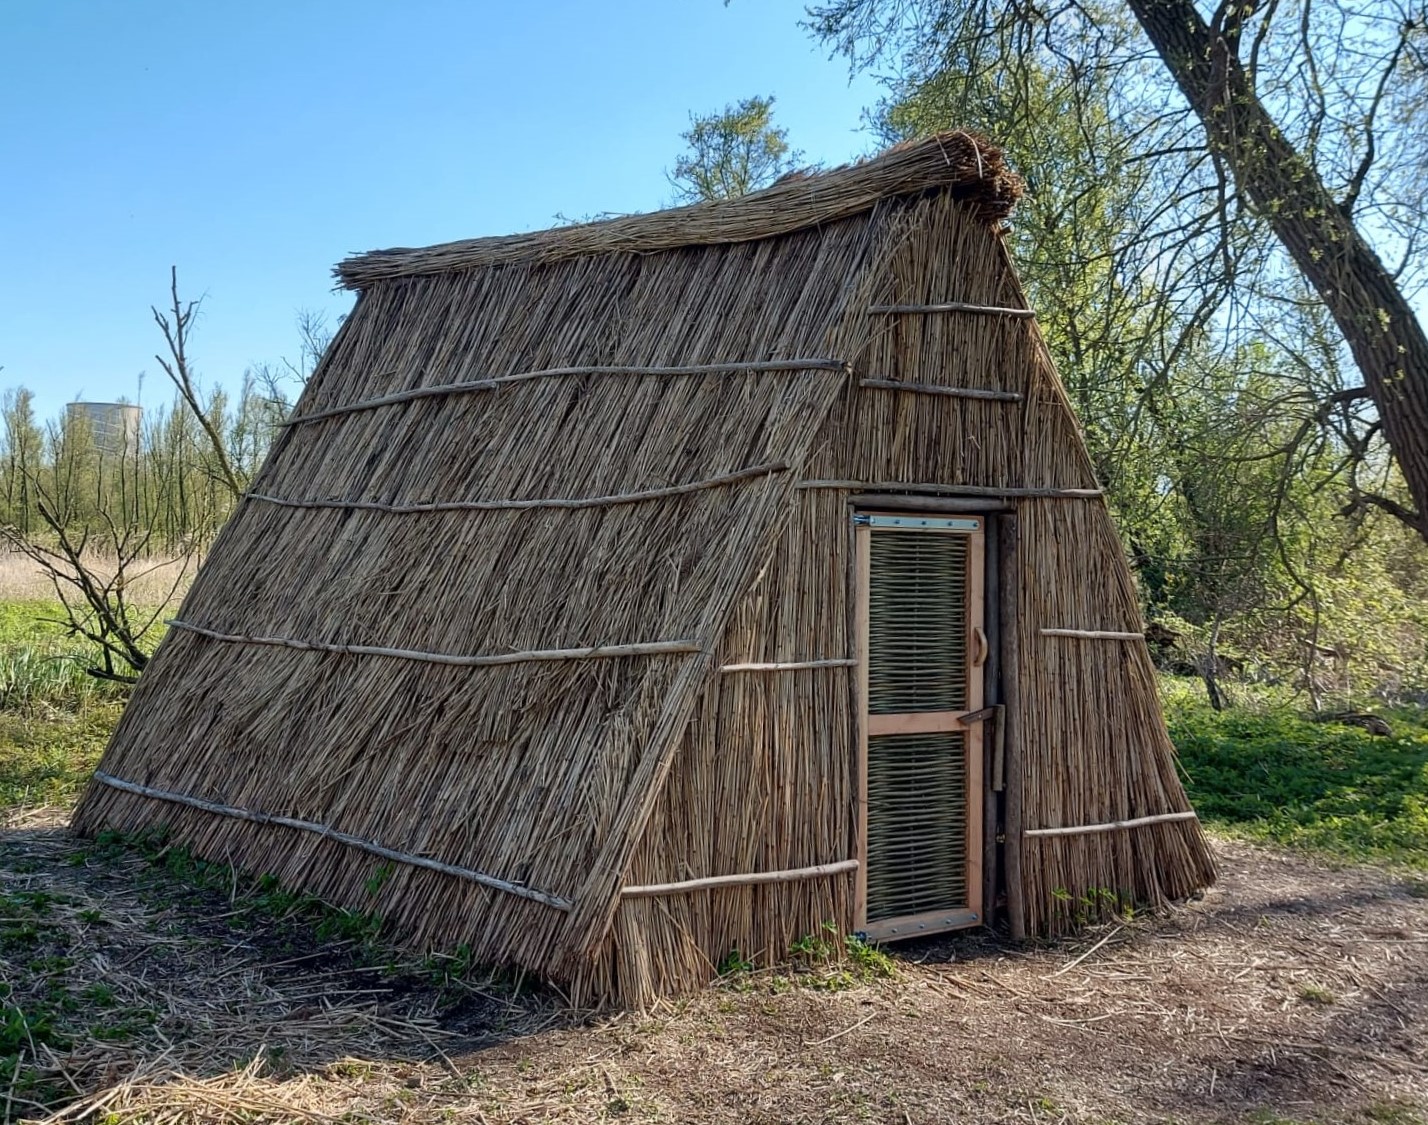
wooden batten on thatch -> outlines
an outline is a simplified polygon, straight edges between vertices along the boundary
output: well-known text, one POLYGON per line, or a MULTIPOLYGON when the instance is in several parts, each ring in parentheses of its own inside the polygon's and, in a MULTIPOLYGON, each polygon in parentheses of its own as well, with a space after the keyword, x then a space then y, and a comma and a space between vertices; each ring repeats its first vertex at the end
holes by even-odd
POLYGON ((1125 903, 1180 898, 1214 877, 1206 847, 1176 776, 1129 573, 1075 424, 998 232, 1021 187, 992 146, 960 132, 901 147, 867 163, 778 185, 743 199, 534 234, 361 255, 338 269, 360 296, 138 687, 75 818, 80 830, 165 826, 192 849, 385 918, 398 938, 416 946, 470 945, 482 959, 521 965, 568 986, 577 999, 634 1003, 703 984, 732 949, 768 962, 823 925, 904 937, 879 903, 944 884, 935 928, 1006 918, 1014 932, 1057 933, 1125 903), (882 594, 868 595, 870 512, 913 512, 960 537, 935 541, 967 599, 944 649, 972 686, 949 704, 874 715, 866 686, 882 594), (904 739, 944 773, 934 741, 960 746, 939 807, 957 837, 911 822, 898 760, 868 749, 904 739), (918 879, 898 881, 903 853, 918 879))

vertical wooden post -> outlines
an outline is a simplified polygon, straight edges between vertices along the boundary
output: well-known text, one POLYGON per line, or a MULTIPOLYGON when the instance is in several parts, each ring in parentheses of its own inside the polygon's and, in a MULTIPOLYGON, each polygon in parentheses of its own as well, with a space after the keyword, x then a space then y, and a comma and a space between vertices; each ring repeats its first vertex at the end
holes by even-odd
MULTIPOLYGON (((983 726, 983 806, 982 831, 983 873, 982 908, 984 925, 991 926, 995 920, 1001 868, 998 840, 1002 825, 1001 793, 997 775, 997 747, 1004 736, 1001 718, 1003 711, 999 708, 991 724, 983 726)), ((985 668, 984 703, 993 707, 1002 703, 1001 620, 1001 586, 999 566, 999 518, 993 515, 991 533, 986 535, 985 592, 987 610, 984 615, 987 625, 989 652, 985 668)))
POLYGON ((855 580, 852 588, 856 603, 854 643, 858 660, 855 679, 857 736, 857 764, 854 780, 857 789, 856 812, 856 857, 860 862, 856 875, 854 910, 855 929, 861 931, 867 924, 868 832, 868 703, 870 612, 869 591, 871 556, 871 535, 867 527, 855 527, 853 537, 855 580))
MULTIPOLYGON (((965 844, 968 860, 967 883, 968 906, 984 924, 990 904, 984 895, 986 851, 984 847, 985 803, 981 796, 986 784, 985 758, 988 724, 984 721, 963 732, 967 792, 966 816, 968 820, 965 844)), ((986 519, 981 517, 979 530, 967 537, 969 578, 966 611, 968 627, 968 653, 974 651, 971 643, 974 633, 980 633, 984 649, 976 662, 969 663, 966 706, 971 710, 981 710, 986 706, 987 661, 990 657, 990 642, 986 632, 988 602, 986 596, 986 519)))
POLYGON ((999 612, 1001 643, 1001 689, 1005 794, 1004 840, 1003 850, 1006 884, 1006 897, 1010 935, 1015 941, 1025 938, 1024 886, 1022 879, 1022 808, 1023 770, 1019 731, 1020 701, 1019 605, 1022 593, 1018 519, 1014 514, 999 519, 999 612))

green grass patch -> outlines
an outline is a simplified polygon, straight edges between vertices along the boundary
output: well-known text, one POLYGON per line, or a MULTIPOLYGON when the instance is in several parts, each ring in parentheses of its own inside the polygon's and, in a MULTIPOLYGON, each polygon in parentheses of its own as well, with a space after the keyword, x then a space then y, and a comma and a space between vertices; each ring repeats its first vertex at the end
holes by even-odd
POLYGON ((83 1036, 123 1041, 153 1022, 153 1013, 147 1009, 127 1011, 121 1025, 105 1014, 93 1020, 94 1010, 85 987, 77 982, 74 970, 79 951, 73 947, 72 936, 57 914, 73 905, 66 897, 38 890, 0 891, 0 965, 6 969, 0 988, 0 1075, 4 1075, 15 1096, 31 1106, 49 1106, 68 1097, 68 1087, 44 1075, 33 1066, 41 1049, 64 1051, 83 1036))
POLYGON ((13 808, 67 803, 75 799, 96 765, 123 706, 118 701, 90 707, 78 714, 56 713, 46 717, 0 712, 0 813, 13 808))
POLYGON ((100 680, 86 672, 95 657, 91 643, 68 633, 62 606, 55 602, 30 602, 0 602, 0 813, 18 807, 63 804, 73 801, 94 768, 120 714, 127 694, 124 686, 100 680))
POLYGON ((1392 737, 1375 736, 1360 728, 1331 722, 1315 722, 1279 702, 1216 713, 1183 683, 1166 684, 1167 719, 1180 759, 1189 797, 1204 820, 1235 835, 1306 849, 1339 859, 1428 867, 1428 715, 1414 707, 1379 711, 1392 727, 1392 737))
POLYGON ((746 991, 753 987, 762 986, 777 994, 795 986, 820 991, 837 992, 879 979, 896 976, 896 963, 882 949, 850 934, 840 936, 838 927, 829 921, 817 932, 802 936, 789 947, 786 962, 777 973, 761 972, 753 961, 735 948, 719 963, 718 972, 725 985, 737 991, 746 991))
MULTIPOLYGON (((306 893, 285 888, 273 874, 247 875, 226 864, 197 858, 185 845, 171 843, 164 827, 152 831, 126 835, 107 828, 97 833, 89 852, 102 861, 118 858, 127 850, 138 854, 159 872, 192 888, 217 893, 232 900, 234 907, 225 913, 230 926, 266 926, 276 922, 295 922, 309 928, 319 944, 337 943, 354 946, 360 963, 373 964, 390 959, 390 952, 378 942, 383 920, 375 910, 355 911, 337 907, 306 893)), ((384 881, 367 880, 368 893, 374 897, 384 881)))

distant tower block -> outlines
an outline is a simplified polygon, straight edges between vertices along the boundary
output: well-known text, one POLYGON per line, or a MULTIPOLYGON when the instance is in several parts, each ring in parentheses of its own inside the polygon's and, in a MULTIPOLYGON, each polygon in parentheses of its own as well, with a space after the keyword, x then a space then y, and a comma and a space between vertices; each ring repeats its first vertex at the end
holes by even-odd
POLYGON ((143 407, 125 403, 95 402, 72 402, 67 405, 68 422, 72 423, 82 422, 87 426, 98 451, 107 455, 130 455, 138 449, 143 407))

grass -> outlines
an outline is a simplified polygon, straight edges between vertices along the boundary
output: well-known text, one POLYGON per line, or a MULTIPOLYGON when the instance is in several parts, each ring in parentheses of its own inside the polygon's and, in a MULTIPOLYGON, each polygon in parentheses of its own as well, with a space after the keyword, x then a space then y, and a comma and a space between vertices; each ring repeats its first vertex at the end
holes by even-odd
POLYGON ((78 1041, 123 1042, 147 1031, 157 1019, 154 1009, 130 1004, 117 1012, 114 991, 83 982, 76 970, 74 932, 64 921, 75 906, 66 896, 41 890, 0 890, 0 963, 21 971, 0 982, 0 1073, 9 1077, 9 1095, 28 1105, 47 1107, 67 1097, 68 1090, 33 1068, 42 1051, 65 1051, 78 1041))
POLYGON ((1191 801, 1206 822, 1233 835, 1304 849, 1338 860, 1379 862, 1418 868, 1428 867, 1428 715, 1416 707, 1380 711, 1394 729, 1392 737, 1380 737, 1354 726, 1309 721, 1303 714, 1277 702, 1254 703, 1217 714, 1209 708, 1189 681, 1166 680, 1167 717, 1191 801))
POLYGON ((50 716, 19 715, 0 710, 0 812, 14 808, 66 804, 74 800, 96 765, 123 706, 114 702, 92 706, 79 714, 56 713, 50 716))
MULTIPOLYGON (((98 833, 89 849, 76 854, 81 861, 92 855, 102 859, 114 859, 127 850, 142 856, 152 867, 190 887, 226 896, 234 908, 229 913, 230 924, 263 924, 276 921, 296 921, 310 929, 318 941, 356 946, 367 963, 390 953, 376 943, 382 920, 375 912, 357 912, 334 907, 313 896, 284 888, 273 874, 251 876, 235 871, 231 866, 196 858, 186 846, 170 844, 165 830, 127 836, 107 829, 98 833)), ((381 884, 375 878, 369 881, 369 891, 374 897, 381 884)))
MULTIPOLYGON (((371 909, 345 912, 284 888, 271 876, 247 876, 202 860, 156 835, 140 839, 109 835, 63 844, 76 868, 100 870, 95 882, 45 891, 25 877, 18 856, 0 890, 0 1100, 10 1091, 17 1111, 63 1106, 76 1091, 33 1060, 69 1050, 103 1073, 104 1058, 138 1058, 164 1044, 201 1041, 207 1001, 178 1007, 163 999, 153 983, 196 975, 180 958, 202 957, 214 980, 228 980, 227 948, 256 949, 258 961, 302 964, 326 988, 373 988, 420 996, 424 1014, 457 1012, 453 1019, 523 1019, 515 1004, 520 984, 493 977, 476 980, 470 948, 420 961, 400 959, 381 941, 378 909, 392 870, 376 863, 365 874, 371 909), (153 911, 117 910, 92 890, 117 881, 104 872, 119 872, 153 911)), ((1167 679, 1167 712, 1193 799, 1207 821, 1224 831, 1350 860, 1364 859, 1428 869, 1428 721, 1420 711, 1389 711, 1394 737, 1377 739, 1360 728, 1309 722, 1290 700, 1254 699, 1242 689, 1236 710, 1218 715, 1203 704, 1196 684, 1167 679)), ((123 703, 118 692, 77 690, 59 673, 32 677, 33 689, 0 695, 0 809, 69 802, 92 770, 123 703)), ((855 989, 901 973, 881 950, 827 927, 796 941, 779 968, 758 971, 750 955, 732 950, 720 968, 725 980, 719 1012, 773 1011, 779 993, 805 989, 811 997, 855 989)), ((311 1017, 317 1031, 303 1030, 309 986, 295 984, 252 1018, 263 1036, 292 1025, 291 1039, 262 1047, 275 1083, 296 1064, 280 1061, 285 1042, 296 1052, 312 1034, 334 1034, 323 1010, 311 1017)), ((35 622, 46 607, 0 603, 0 674, 29 647, 33 669, 70 643, 58 627, 35 622)), ((634 1078, 614 1086, 608 1075, 591 1079, 602 1117, 638 1117, 643 1103, 634 1078)), ((1290 993, 1299 1012, 1346 1007, 1352 1002, 1338 980, 1313 975, 1290 993)), ((1383 1100, 1353 1120, 1425 1125, 1415 1108, 1383 1100)), ((842 1015, 800 1035, 840 1048, 854 1039, 835 1037, 862 1024, 842 1015)), ((332 1064, 333 1074, 382 1074, 382 1064, 347 1056, 332 1064)), ((819 1081, 836 1090, 845 1067, 831 1061, 819 1081)), ((1049 1097, 1030 1106, 1033 1117, 1053 1118, 1060 1112, 1049 1097)), ((408 1102, 420 1092, 404 1086, 386 1096, 408 1102)), ((1410 884, 1428 897, 1428 878, 1410 884)), ((526 1074, 517 1085, 535 1089, 535 1077, 526 1074)))
MULTIPOLYGON (((1260 841, 1303 848, 1337 859, 1382 862, 1428 868, 1428 716, 1416 708, 1387 711, 1395 735, 1379 738, 1357 727, 1308 721, 1293 699, 1237 687, 1237 707, 1219 714, 1207 707, 1197 681, 1165 677, 1163 683, 1167 714, 1191 800, 1206 822, 1224 831, 1260 841)), ((71 802, 96 764, 124 702, 124 690, 86 675, 84 641, 66 635, 57 603, 40 601, 0 601, 0 810, 71 802)), ((374 873, 374 897, 384 876, 374 873)))
POLYGON ((89 657, 84 641, 66 635, 58 603, 42 602, 0 602, 0 810, 70 803, 97 762, 123 706, 123 688, 94 678, 84 671, 89 657))
POLYGON ((82 638, 69 636, 63 623, 64 610, 57 602, 39 601, 35 602, 0 602, 0 712, 49 715, 58 712, 77 713, 97 704, 110 703, 123 698, 123 687, 88 675, 86 668, 93 656, 90 644, 82 638))

